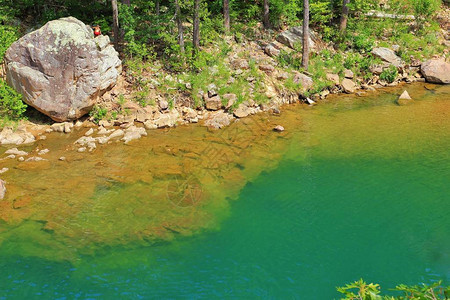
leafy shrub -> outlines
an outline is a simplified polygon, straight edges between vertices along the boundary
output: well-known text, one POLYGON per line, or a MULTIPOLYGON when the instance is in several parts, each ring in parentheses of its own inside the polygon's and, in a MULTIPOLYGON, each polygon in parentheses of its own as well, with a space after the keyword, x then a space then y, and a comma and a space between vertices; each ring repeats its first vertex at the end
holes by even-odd
POLYGON ((373 48, 375 44, 375 42, 374 38, 364 34, 360 34, 353 37, 353 48, 363 53, 365 53, 370 52, 373 48))
POLYGON ((380 75, 380 79, 389 82, 387 83, 392 83, 396 78, 398 74, 397 68, 394 66, 392 65, 388 68, 383 70, 381 74, 380 75))
POLYGON ((416 20, 418 26, 421 27, 426 20, 428 18, 432 17, 440 7, 442 1, 438 0, 410 0, 414 13, 416 20))
POLYGON ((337 287, 337 291, 344 295, 343 300, 380 300, 384 299, 395 300, 402 300, 413 299, 417 300, 424 299, 432 299, 436 300, 443 299, 448 299, 447 297, 450 292, 450 286, 444 287, 441 286, 442 282, 441 281, 428 285, 427 284, 408 286, 403 284, 396 286, 395 291, 399 291, 405 294, 401 296, 382 296, 381 293, 379 284, 367 283, 362 279, 359 280, 341 287, 337 287))
POLYGON ((105 118, 108 112, 109 111, 105 108, 95 105, 91 111, 89 112, 89 116, 93 118, 93 122, 97 124, 99 123, 99 121, 105 118))
POLYGON ((18 33, 16 29, 10 26, 6 26, 0 25, 0 63, 2 63, 6 51, 13 42, 17 40, 18 36, 18 33))
POLYGON ((27 106, 22 101, 22 95, 18 93, 6 84, 7 83, 0 78, 0 118, 7 121, 12 120, 17 120, 23 118, 23 114, 25 111, 27 106))

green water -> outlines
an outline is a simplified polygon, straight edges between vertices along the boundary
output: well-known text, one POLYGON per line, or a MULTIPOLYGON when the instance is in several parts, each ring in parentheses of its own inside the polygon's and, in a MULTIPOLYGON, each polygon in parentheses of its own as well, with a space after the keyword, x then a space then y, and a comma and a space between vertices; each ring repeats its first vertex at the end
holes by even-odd
MULTIPOLYGON (((339 297, 334 287, 362 278, 381 284, 384 291, 399 283, 414 284, 439 280, 450 283, 450 113, 449 90, 446 86, 430 92, 417 85, 409 93, 416 92, 418 100, 413 106, 399 107, 392 102, 397 89, 365 99, 342 96, 317 108, 293 107, 280 117, 268 121, 284 124, 289 134, 276 142, 284 145, 281 155, 270 163, 259 158, 259 163, 242 163, 226 171, 244 173, 241 181, 227 181, 225 172, 203 175, 212 182, 220 181, 227 182, 206 195, 210 198, 203 201, 222 204, 205 207, 210 220, 217 216, 213 226, 205 226, 169 239, 146 244, 128 235, 121 237, 121 243, 85 245, 96 249, 94 254, 80 254, 71 259, 52 259, 31 247, 24 239, 37 239, 32 243, 51 244, 51 239, 57 239, 56 231, 45 238, 37 234, 31 218, 15 224, 0 223, 6 232, 18 232, 5 238, 0 249, 0 299, 117 299, 179 298, 210 299, 218 298, 251 299, 257 298, 284 299, 331 299, 339 297), (239 191, 237 199, 228 192, 237 187, 239 191)), ((117 201, 137 198, 144 207, 153 192, 142 181, 111 186, 98 185, 92 199, 117 201)), ((259 156, 276 148, 261 136, 258 141, 268 143, 270 149, 252 153, 259 156)), ((77 248, 65 238, 59 247, 77 248)), ((128 214, 120 212, 121 224, 125 223, 128 214)), ((71 220, 82 227, 83 218, 71 220)), ((95 218, 96 207, 88 218, 95 218)), ((207 181, 198 175, 201 184, 207 181)), ((86 253, 78 249, 74 252, 86 253)))

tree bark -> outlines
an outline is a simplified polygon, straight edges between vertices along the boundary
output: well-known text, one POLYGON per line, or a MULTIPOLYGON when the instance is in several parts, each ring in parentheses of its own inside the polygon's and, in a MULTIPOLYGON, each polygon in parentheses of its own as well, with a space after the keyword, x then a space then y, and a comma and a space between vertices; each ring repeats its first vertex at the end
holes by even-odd
POLYGON ((160 11, 160 0, 156 0, 155 9, 157 17, 158 15, 159 17, 160 11))
POLYGON ((113 15, 113 27, 114 41, 114 45, 117 51, 119 48, 119 28, 118 11, 117 0, 111 0, 113 15))
POLYGON ((264 0, 263 5, 263 24, 265 29, 271 28, 270 27, 270 22, 269 17, 270 15, 269 10, 270 12, 269 5, 269 0, 264 0))
POLYGON ((180 47, 180 51, 183 53, 185 52, 184 43, 184 38, 182 22, 181 17, 181 12, 178 0, 175 0, 176 18, 177 25, 178 29, 178 42, 180 47))
POLYGON ((194 55, 198 52, 200 44, 200 29, 199 10, 200 0, 194 0, 194 12, 193 31, 193 49, 194 55))
POLYGON ((303 37, 302 42, 303 46, 302 53, 302 67, 306 70, 308 70, 309 62, 309 0, 304 0, 304 4, 303 11, 304 9, 303 24, 303 37))
POLYGON ((224 25, 225 31, 227 34, 230 30, 230 17, 229 4, 229 0, 223 0, 223 7, 224 21, 224 25))
POLYGON ((346 31, 348 16, 349 10, 348 5, 350 1, 351 0, 343 0, 342 12, 340 20, 340 32, 343 33, 346 31))

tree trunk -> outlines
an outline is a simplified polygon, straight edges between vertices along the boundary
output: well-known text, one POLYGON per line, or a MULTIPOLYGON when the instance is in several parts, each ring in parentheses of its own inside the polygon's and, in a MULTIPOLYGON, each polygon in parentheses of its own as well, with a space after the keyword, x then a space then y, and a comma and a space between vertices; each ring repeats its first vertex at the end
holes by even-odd
POLYGON ((155 9, 157 17, 158 15, 159 17, 160 11, 160 0, 156 0, 155 9))
POLYGON ((308 70, 309 60, 309 0, 304 0, 304 4, 303 29, 303 37, 302 42, 303 46, 302 57, 302 67, 306 70, 308 70))
POLYGON ((114 41, 114 45, 117 51, 119 48, 119 28, 118 11, 117 0, 111 0, 113 15, 113 27, 114 41))
POLYGON ((175 0, 176 18, 177 25, 178 29, 178 42, 180 47, 180 51, 183 53, 185 52, 184 43, 184 38, 182 22, 181 17, 181 12, 178 0, 175 0))
POLYGON ((229 0, 224 0, 223 3, 223 7, 224 21, 224 25, 225 31, 227 34, 230 30, 230 17, 229 4, 229 0))
POLYGON ((263 24, 265 29, 266 29, 270 28, 269 11, 269 0, 264 0, 263 7, 263 24))
POLYGON ((343 0, 342 12, 340 20, 340 32, 343 33, 346 31, 348 16, 349 11, 348 4, 351 1, 349 0, 343 0))
POLYGON ((199 25, 200 27, 199 12, 199 5, 200 0, 195 0, 194 3, 194 14, 193 33, 193 49, 194 55, 198 52, 200 44, 200 30, 199 25))

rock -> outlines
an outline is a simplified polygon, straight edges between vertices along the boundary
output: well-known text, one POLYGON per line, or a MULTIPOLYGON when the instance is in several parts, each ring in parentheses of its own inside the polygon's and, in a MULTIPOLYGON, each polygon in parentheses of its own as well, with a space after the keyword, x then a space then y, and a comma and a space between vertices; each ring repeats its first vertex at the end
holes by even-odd
POLYGON ((100 120, 99 122, 99 126, 106 127, 111 127, 113 124, 110 122, 106 120, 100 120))
POLYGON ((337 85, 339 85, 340 81, 339 75, 335 74, 327 73, 326 75, 326 79, 336 84, 337 85))
POLYGON ((217 88, 215 84, 210 84, 207 88, 208 92, 206 93, 208 93, 208 97, 211 98, 217 95, 217 91, 216 93, 217 88))
POLYGON ((83 122, 79 120, 76 121, 74 126, 77 128, 79 128, 83 126, 83 122))
POLYGON ((251 109, 247 106, 243 104, 240 104, 237 109, 233 112, 234 116, 238 118, 242 118, 246 117, 251 114, 251 109))
POLYGON ((211 128, 218 129, 228 126, 233 118, 233 116, 229 114, 222 111, 217 111, 219 112, 214 112, 209 114, 208 118, 205 121, 205 125, 211 128))
POLYGON ((341 85, 344 91, 344 92, 349 93, 354 93, 356 89, 356 84, 351 80, 346 78, 342 81, 341 85))
POLYGON ((388 48, 382 47, 377 47, 379 48, 375 48, 372 50, 372 54, 389 63, 393 65, 398 68, 399 68, 403 65, 401 58, 396 55, 394 51, 388 48))
POLYGON ((5 154, 11 154, 19 156, 27 156, 28 154, 28 152, 18 150, 17 148, 12 148, 5 151, 5 154))
POLYGON ((0 174, 1 174, 6 172, 10 169, 5 167, 1 169, 0 170, 0 174))
POLYGON ((350 69, 345 69, 344 72, 344 77, 349 79, 353 79, 354 78, 354 74, 353 71, 349 70, 350 69))
POLYGON ((86 151, 87 150, 86 147, 81 147, 79 148, 78 148, 77 152, 82 153, 86 151))
POLYGON ((309 98, 308 97, 305 99, 305 103, 307 103, 309 105, 314 106, 312 105, 317 105, 317 103, 309 98))
POLYGON ((42 161, 46 160, 40 157, 31 157, 29 158, 24 161, 29 162, 36 162, 42 161))
POLYGON ((313 81, 312 78, 304 74, 297 72, 295 72, 295 74, 293 78, 293 83, 302 85, 301 86, 301 91, 304 92, 308 91, 313 85, 313 81))
POLYGON ((159 106, 161 110, 167 110, 169 106, 169 103, 165 100, 160 100, 159 102, 159 106))
MULTIPOLYGON (((280 33, 276 39, 279 42, 293 49, 295 48, 296 44, 302 44, 303 28, 302 26, 297 26, 299 27, 293 27, 287 30, 280 33)), ((316 36, 314 32, 310 30, 310 34, 309 43, 310 48, 313 49, 315 48, 315 42, 312 40, 316 39, 316 36)))
POLYGON ((55 132, 59 132, 63 133, 64 131, 65 124, 63 123, 55 123, 51 125, 51 129, 55 132))
POLYGON ((259 65, 258 68, 262 71, 269 74, 273 72, 275 70, 274 66, 273 66, 269 64, 262 64, 264 65, 259 65))
POLYGON ((3 200, 5 196, 7 190, 6 187, 6 182, 1 179, 0 180, 0 200, 3 200))
POLYGON ((183 119, 189 122, 193 122, 194 121, 195 123, 198 122, 197 113, 195 110, 189 107, 183 107, 182 114, 183 112, 183 119))
POLYGON ((446 62, 442 59, 431 59, 421 64, 421 72, 425 78, 427 82, 433 83, 450 84, 450 64, 446 62))
POLYGON ((65 124, 64 122, 64 133, 70 133, 72 128, 73 128, 73 123, 66 122, 65 124))
POLYGON ((395 44, 391 46, 391 48, 394 52, 398 52, 400 49, 400 45, 395 44))
POLYGON ((269 43, 264 49, 265 53, 270 56, 272 57, 276 57, 280 54, 280 50, 276 48, 276 47, 273 43, 269 43))
POLYGON ((14 159, 16 156, 12 154, 7 156, 3 159, 14 159))
POLYGON ((289 78, 289 73, 285 72, 282 72, 278 74, 276 78, 278 79, 276 80, 285 80, 289 78))
POLYGON ((89 136, 93 134, 94 132, 93 128, 90 128, 85 134, 85 136, 89 136))
POLYGON ((373 74, 378 75, 380 75, 383 71, 383 66, 377 65, 373 65, 375 66, 370 66, 370 70, 373 74))
POLYGON ((399 97, 397 101, 397 104, 401 106, 410 104, 414 102, 407 91, 405 90, 399 97))
POLYGON ((63 121, 76 119, 89 112, 99 97, 107 90, 114 86, 121 71, 121 63, 118 54, 110 44, 107 36, 94 37, 92 29, 73 17, 69 17, 48 22, 43 27, 24 36, 13 44, 7 51, 5 57, 7 82, 24 96, 24 101, 56 121, 63 121))
POLYGON ((99 126, 99 128, 97 134, 98 135, 105 135, 110 133, 115 130, 111 129, 113 130, 108 130, 103 127, 104 126, 99 126))
POLYGON ((320 93, 320 97, 321 99, 325 99, 330 93, 331 92, 327 89, 326 89, 321 92, 320 93))
POLYGON ((273 130, 278 132, 282 132, 286 130, 285 129, 283 126, 279 125, 278 125, 274 127, 273 130))
POLYGON ((89 137, 84 136, 82 137, 81 137, 73 143, 83 146, 87 145, 88 143, 95 142, 96 140, 95 138, 88 136, 89 137))
POLYGON ((124 135, 124 131, 122 129, 118 129, 116 130, 110 134, 109 139, 112 139, 122 137, 124 135))
POLYGON ((145 122, 144 123, 144 127, 148 130, 157 129, 158 127, 157 125, 152 122, 154 121, 149 120, 145 122))
POLYGON ((47 149, 42 149, 44 150, 40 150, 38 153, 38 155, 45 155, 46 154, 51 150, 47 149))
POLYGON ((66 159, 67 158, 63 156, 58 159, 61 161, 65 161, 66 159))
POLYGON ((173 127, 176 125, 179 115, 179 113, 177 110, 173 109, 170 113, 162 114, 160 114, 158 118, 153 121, 153 125, 154 124, 158 127, 156 128, 173 127))
POLYGON ((210 98, 206 98, 205 100, 205 103, 206 109, 211 110, 219 110, 222 106, 222 102, 220 96, 217 95, 210 98))
POLYGON ((124 137, 120 140, 124 141, 125 144, 127 144, 131 141, 139 139, 143 136, 146 136, 147 134, 145 130, 145 128, 132 126, 126 130, 125 133, 124 137))
POLYGON ((0 134, 0 145, 16 145, 29 144, 35 142, 35 138, 31 133, 27 132, 25 128, 18 128, 15 132, 12 128, 6 127, 4 127, 0 134))
POLYGON ((245 70, 249 69, 249 64, 247 60, 243 59, 236 59, 231 62, 231 67, 235 70, 245 70))

